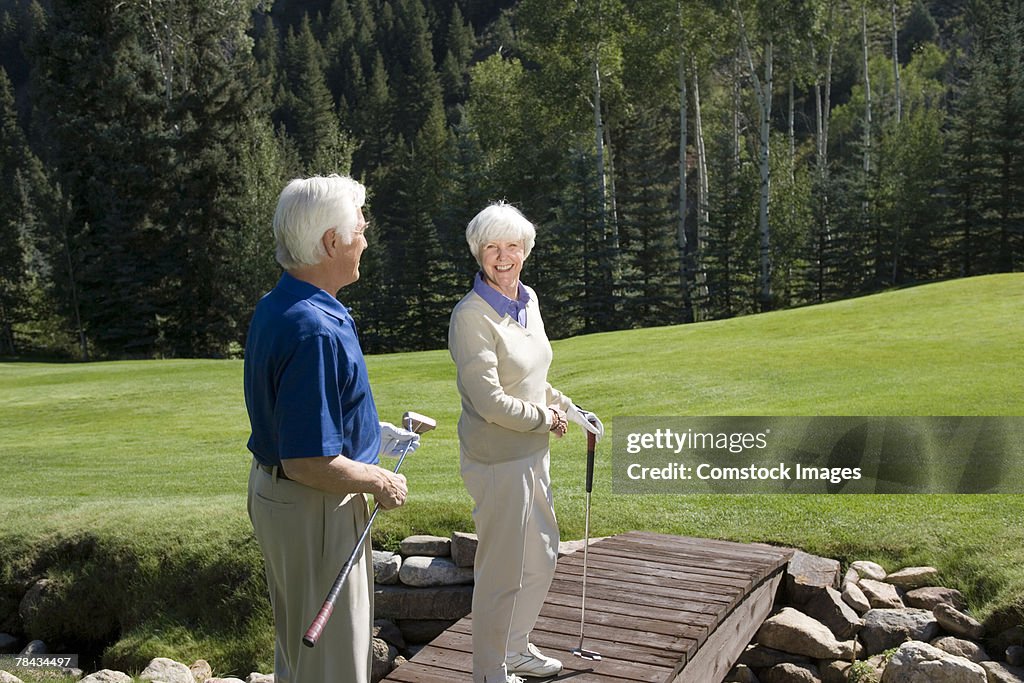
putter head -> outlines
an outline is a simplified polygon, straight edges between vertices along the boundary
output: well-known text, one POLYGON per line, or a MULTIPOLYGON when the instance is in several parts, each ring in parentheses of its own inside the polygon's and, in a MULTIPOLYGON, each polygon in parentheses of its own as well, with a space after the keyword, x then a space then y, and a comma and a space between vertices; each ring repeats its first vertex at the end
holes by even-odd
POLYGON ((434 429, 437 425, 436 420, 427 416, 411 411, 405 411, 402 421, 403 427, 417 434, 421 434, 434 429))
POLYGON ((596 652, 579 647, 571 650, 571 654, 582 659, 590 661, 601 661, 602 658, 600 654, 596 652))

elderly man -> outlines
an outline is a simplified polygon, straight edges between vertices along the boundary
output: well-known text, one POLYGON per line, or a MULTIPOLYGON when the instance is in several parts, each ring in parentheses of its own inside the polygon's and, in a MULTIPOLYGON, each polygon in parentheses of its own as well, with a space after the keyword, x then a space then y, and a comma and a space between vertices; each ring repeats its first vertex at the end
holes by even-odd
POLYGON ((379 421, 354 320, 335 294, 358 279, 361 253, 365 250, 364 186, 347 177, 331 176, 294 180, 281 193, 273 223, 277 260, 286 271, 276 286, 256 306, 245 347, 244 393, 252 431, 248 446, 254 457, 249 479, 248 512, 263 554, 275 624, 275 680, 279 683, 369 682, 370 678, 372 616, 372 564, 369 543, 349 576, 318 648, 304 648, 302 637, 368 521, 366 494, 372 494, 385 510, 402 505, 408 492, 405 477, 378 466, 379 454, 418 447, 418 435, 379 421))

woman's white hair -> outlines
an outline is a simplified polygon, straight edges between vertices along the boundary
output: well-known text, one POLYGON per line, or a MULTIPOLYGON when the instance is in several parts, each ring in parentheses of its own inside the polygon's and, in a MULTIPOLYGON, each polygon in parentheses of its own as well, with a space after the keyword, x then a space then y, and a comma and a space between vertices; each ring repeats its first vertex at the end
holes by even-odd
POLYGON ((481 266, 482 247, 491 242, 500 241, 522 241, 524 249, 524 258, 528 258, 535 243, 536 233, 535 226, 515 207, 501 200, 488 206, 477 214, 468 224, 466 232, 466 239, 471 252, 481 266))
POLYGON ((357 211, 365 202, 366 191, 363 185, 348 176, 329 175, 291 180, 280 195, 273 220, 273 230, 276 248, 276 259, 286 271, 318 264, 326 254, 321 238, 327 230, 334 228, 344 244, 351 244, 358 219, 357 211))

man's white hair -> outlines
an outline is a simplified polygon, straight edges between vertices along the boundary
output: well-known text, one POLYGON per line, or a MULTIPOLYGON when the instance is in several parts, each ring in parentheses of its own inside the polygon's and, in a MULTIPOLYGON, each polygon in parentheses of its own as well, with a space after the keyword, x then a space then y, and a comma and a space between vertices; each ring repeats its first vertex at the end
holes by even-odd
POLYGON ((321 238, 327 230, 334 228, 344 244, 351 244, 358 219, 357 210, 364 205, 366 192, 363 185, 348 176, 329 175, 291 180, 280 195, 274 217, 273 224, 277 261, 286 271, 318 264, 326 254, 321 238))
POLYGON ((535 226, 515 207, 503 201, 499 201, 491 204, 481 211, 469 222, 466 232, 466 238, 470 251, 481 266, 482 249, 488 243, 498 241, 518 241, 523 243, 525 258, 529 256, 535 243, 536 231, 535 226))

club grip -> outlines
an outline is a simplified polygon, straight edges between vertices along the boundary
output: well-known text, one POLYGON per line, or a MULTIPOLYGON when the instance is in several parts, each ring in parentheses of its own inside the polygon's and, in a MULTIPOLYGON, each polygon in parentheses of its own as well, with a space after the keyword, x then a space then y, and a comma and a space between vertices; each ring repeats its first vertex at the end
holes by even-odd
POLYGON ((327 623, 334 609, 334 601, 329 601, 324 603, 316 617, 307 630, 302 640, 303 644, 311 648, 315 646, 319 639, 325 626, 327 623))
POLYGON ((596 444, 596 435, 588 431, 587 434, 587 464, 586 487, 586 493, 592 492, 594 471, 596 444))

